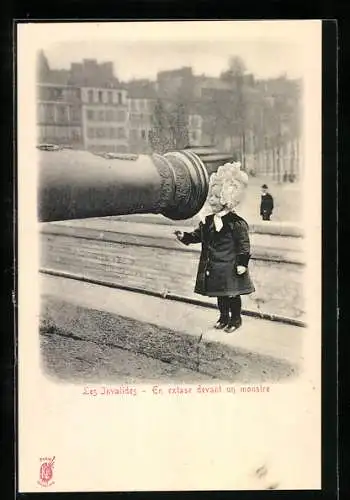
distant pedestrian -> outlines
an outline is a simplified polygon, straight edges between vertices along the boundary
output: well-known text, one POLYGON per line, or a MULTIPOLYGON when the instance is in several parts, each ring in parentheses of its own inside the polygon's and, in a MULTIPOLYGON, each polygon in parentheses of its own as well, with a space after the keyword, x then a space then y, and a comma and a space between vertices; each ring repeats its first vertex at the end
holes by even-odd
POLYGON ((224 329, 228 334, 236 330, 242 325, 241 310, 241 295, 250 294, 255 291, 254 286, 249 274, 248 265, 250 258, 250 251, 249 230, 247 222, 235 212, 235 208, 241 201, 244 195, 248 181, 248 176, 240 168, 240 163, 222 165, 210 178, 209 191, 207 203, 209 214, 201 221, 198 228, 192 232, 175 231, 177 238, 185 245, 197 243, 202 243, 202 250, 199 263, 195 288, 196 293, 207 296, 216 297, 220 314, 219 318, 215 325, 216 329, 224 329))
POLYGON ((268 186, 264 183, 261 188, 262 188, 261 202, 260 207, 260 214, 262 218, 263 221, 270 221, 270 218, 272 214, 274 207, 274 201, 272 196, 268 191, 268 186))

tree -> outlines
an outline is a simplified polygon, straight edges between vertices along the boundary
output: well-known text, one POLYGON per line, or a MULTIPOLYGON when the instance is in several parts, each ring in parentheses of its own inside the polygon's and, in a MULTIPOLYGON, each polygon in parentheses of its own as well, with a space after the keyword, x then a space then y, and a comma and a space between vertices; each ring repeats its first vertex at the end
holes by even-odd
POLYGON ((238 56, 232 56, 229 60, 228 69, 225 71, 221 73, 220 78, 224 81, 228 82, 229 83, 233 83, 237 82, 237 78, 243 77, 246 72, 246 67, 243 59, 238 56))
POLYGON ((176 103, 174 108, 169 117, 171 136, 172 134, 172 142, 174 145, 175 149, 183 149, 188 146, 189 142, 188 123, 188 114, 186 108, 184 104, 180 102, 181 103, 176 103))
POLYGON ((243 59, 237 56, 232 56, 229 61, 228 69, 220 75, 221 79, 230 85, 232 92, 232 101, 230 104, 230 110, 232 114, 232 120, 238 129, 237 131, 240 143, 241 154, 243 162, 243 168, 245 167, 246 139, 246 106, 244 92, 244 84, 245 86, 244 78, 246 71, 246 67, 243 59))
POLYGON ((178 102, 171 104, 168 109, 161 100, 158 100, 155 106, 152 118, 152 128, 149 134, 149 141, 153 151, 162 154, 168 151, 173 150, 182 149, 188 146, 189 139, 188 126, 188 115, 185 104, 178 102))
MULTIPOLYGON (((213 144, 219 145, 220 141, 228 139, 230 140, 230 150, 237 147, 235 140, 239 135, 239 124, 233 111, 235 107, 235 93, 229 87, 225 88, 213 88, 207 89, 206 96, 201 103, 201 113, 203 117, 203 133, 208 136, 209 141, 213 144)), ((219 148, 224 146, 223 143, 219 148)))
POLYGON ((161 100, 158 99, 155 105, 154 110, 152 116, 152 128, 149 133, 149 142, 151 146, 153 151, 162 154, 171 149, 171 145, 169 143, 169 117, 167 111, 164 106, 161 100))

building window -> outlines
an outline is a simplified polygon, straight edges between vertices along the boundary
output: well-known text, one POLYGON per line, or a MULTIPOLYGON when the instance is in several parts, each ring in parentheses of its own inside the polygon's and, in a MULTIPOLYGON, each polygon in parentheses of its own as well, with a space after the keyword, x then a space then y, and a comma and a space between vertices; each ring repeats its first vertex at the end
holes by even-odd
POLYGON ((115 130, 116 129, 112 128, 107 129, 109 130, 109 138, 113 139, 114 137, 115 139, 115 130))
POLYGON ((125 111, 121 110, 119 111, 117 111, 117 121, 120 122, 124 122, 126 119, 126 115, 125 111))
POLYGON ((57 118, 59 122, 68 120, 68 118, 67 107, 63 106, 58 106, 57 109, 57 118))
POLYGON ((86 115, 87 115, 87 119, 90 121, 93 121, 94 119, 94 114, 93 110, 87 110, 86 115))
POLYGON ((52 104, 47 104, 46 107, 45 111, 46 118, 45 116, 45 121, 52 122, 56 121, 55 120, 55 116, 54 105, 52 104))
POLYGON ((113 104, 113 93, 112 91, 108 91, 108 102, 109 104, 113 104))
POLYGON ((62 127, 56 127, 55 132, 55 136, 59 142, 61 142, 65 139, 67 134, 65 128, 65 127, 60 126, 62 127))
POLYGON ((49 134, 48 127, 44 126, 42 127, 40 127, 42 140, 46 142, 49 142, 47 138, 49 137, 49 134))
POLYGON ((105 121, 105 114, 103 110, 100 110, 98 113, 98 117, 99 121, 105 121))
POLYGON ((208 88, 202 88, 201 91, 201 96, 204 98, 210 98, 214 97, 214 89, 208 88))
POLYGON ((94 95, 93 90, 89 90, 88 93, 88 102, 93 103, 94 101, 94 95))
POLYGON ((42 122, 46 121, 45 120, 45 105, 41 104, 38 105, 37 114, 37 121, 42 122))
POLYGON ((197 140, 197 134, 194 130, 191 135, 192 135, 192 140, 195 141, 197 140))
POLYGON ((44 138, 45 136, 44 131, 44 127, 38 127, 37 130, 38 134, 37 132, 37 140, 39 143, 44 142, 44 138))
POLYGON ((71 120, 75 122, 79 122, 80 120, 80 109, 76 107, 72 107, 70 108, 71 114, 71 120))
POLYGON ((79 141, 81 138, 81 134, 79 129, 72 129, 71 132, 71 139, 74 141, 79 141))
POLYGON ((137 101, 133 99, 131 101, 131 110, 135 111, 138 110, 137 101))
MULTIPOLYGON (((47 94, 47 89, 44 87, 38 86, 37 89, 37 99, 40 100, 49 100, 49 96, 47 94)), ((40 133, 41 135, 41 132, 40 133)))
POLYGON ((146 130, 142 129, 141 131, 141 135, 142 139, 146 139, 146 130))
POLYGON ((96 137, 99 138, 104 138, 106 137, 106 133, 104 128, 100 127, 96 129, 96 137))
POLYGON ((103 93, 102 91, 98 91, 98 100, 101 104, 103 101, 103 93))
POLYGON ((136 129, 131 129, 130 132, 130 139, 134 141, 136 141, 138 138, 138 130, 136 129))
MULTIPOLYGON (((55 137, 55 132, 54 127, 50 126, 46 126, 45 128, 44 126, 45 135, 48 139, 55 137)), ((54 142, 54 140, 51 141, 54 142)), ((47 141, 50 142, 49 140, 47 141)))
POLYGON ((106 111, 106 121, 113 121, 113 110, 109 110, 111 109, 107 110, 106 111))
POLYGON ((119 127, 118 130, 118 138, 121 139, 125 138, 126 137, 125 130, 123 127, 119 127))
POLYGON ((122 99, 122 93, 120 92, 118 92, 117 96, 117 100, 118 104, 122 104, 123 100, 122 99))
POLYGON ((52 100, 59 100, 63 99, 64 95, 63 94, 63 89, 58 88, 54 88, 50 90, 52 91, 51 92, 52 100))

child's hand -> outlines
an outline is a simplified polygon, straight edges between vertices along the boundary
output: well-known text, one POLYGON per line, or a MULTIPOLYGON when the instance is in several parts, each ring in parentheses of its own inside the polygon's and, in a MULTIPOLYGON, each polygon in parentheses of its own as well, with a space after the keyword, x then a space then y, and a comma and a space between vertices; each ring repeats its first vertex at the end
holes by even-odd
POLYGON ((174 232, 174 233, 179 241, 180 241, 183 239, 184 233, 182 231, 178 231, 178 230, 174 232))
POLYGON ((244 274, 246 272, 247 268, 244 266, 237 266, 237 274, 240 275, 244 274))

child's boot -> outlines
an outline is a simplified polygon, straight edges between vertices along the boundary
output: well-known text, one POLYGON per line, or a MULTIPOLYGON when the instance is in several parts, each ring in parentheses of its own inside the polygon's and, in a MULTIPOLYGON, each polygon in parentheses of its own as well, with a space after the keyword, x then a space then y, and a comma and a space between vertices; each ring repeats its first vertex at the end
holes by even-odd
POLYGON ((227 333, 231 333, 238 329, 242 325, 241 310, 241 299, 241 296, 231 297, 229 299, 229 308, 231 313, 231 317, 225 329, 226 334, 227 333))
POLYGON ((222 329, 226 327, 228 325, 229 321, 229 302, 227 297, 218 297, 218 307, 220 312, 220 316, 218 320, 214 326, 214 328, 218 329, 222 329))

